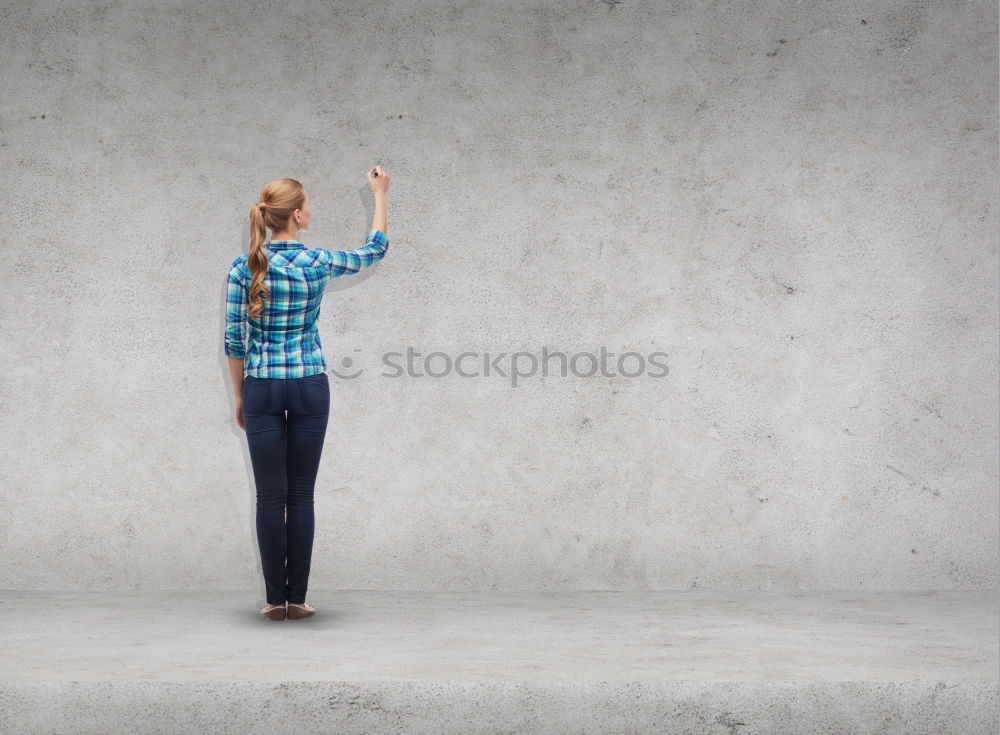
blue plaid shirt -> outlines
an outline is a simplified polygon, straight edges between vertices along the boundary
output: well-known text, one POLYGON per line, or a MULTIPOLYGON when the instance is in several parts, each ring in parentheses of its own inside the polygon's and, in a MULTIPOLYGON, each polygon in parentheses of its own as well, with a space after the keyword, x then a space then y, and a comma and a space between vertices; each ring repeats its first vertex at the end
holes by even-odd
POLYGON ((270 263, 264 281, 270 293, 264 300, 264 308, 256 320, 248 317, 248 290, 252 277, 245 253, 232 262, 228 275, 225 340, 225 355, 244 359, 247 375, 260 378, 297 378, 325 372, 327 368, 317 327, 323 293, 329 278, 355 273, 381 260, 388 249, 388 236, 377 228, 369 233, 364 247, 347 251, 333 251, 307 247, 300 240, 273 240, 263 243, 270 263))

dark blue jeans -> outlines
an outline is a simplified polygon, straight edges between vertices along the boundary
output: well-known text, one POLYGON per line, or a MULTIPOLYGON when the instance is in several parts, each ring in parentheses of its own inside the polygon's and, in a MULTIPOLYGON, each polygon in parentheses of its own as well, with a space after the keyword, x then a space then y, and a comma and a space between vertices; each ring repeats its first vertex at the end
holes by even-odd
POLYGON ((286 379, 245 377, 243 385, 243 416, 256 487, 256 527, 268 604, 303 603, 306 597, 314 534, 314 489, 328 421, 330 400, 329 381, 326 372, 304 377, 286 379))

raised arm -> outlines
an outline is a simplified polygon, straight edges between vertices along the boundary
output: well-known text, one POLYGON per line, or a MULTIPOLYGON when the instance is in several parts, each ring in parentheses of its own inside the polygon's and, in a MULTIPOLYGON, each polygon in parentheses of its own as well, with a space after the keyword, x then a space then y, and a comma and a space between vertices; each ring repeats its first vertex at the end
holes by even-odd
POLYGON ((380 229, 374 229, 368 234, 365 247, 344 251, 328 251, 331 255, 330 268, 331 278, 346 274, 352 274, 372 265, 384 257, 389 245, 387 234, 380 229))
POLYGON ((367 237, 365 247, 346 251, 328 251, 331 256, 329 265, 331 277, 355 273, 374 264, 383 258, 388 248, 387 221, 387 202, 389 177, 380 166, 368 170, 367 177, 375 199, 375 207, 372 224, 372 228, 367 237))

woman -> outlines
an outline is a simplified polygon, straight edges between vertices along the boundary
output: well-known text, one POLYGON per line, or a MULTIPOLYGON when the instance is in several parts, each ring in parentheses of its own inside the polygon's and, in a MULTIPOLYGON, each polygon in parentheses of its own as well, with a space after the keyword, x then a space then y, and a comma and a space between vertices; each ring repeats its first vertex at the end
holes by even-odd
POLYGON ((236 422, 246 433, 256 486, 256 526, 268 604, 259 612, 272 620, 295 619, 312 616, 316 609, 305 603, 314 532, 313 492, 329 415, 329 384, 317 324, 324 289, 330 278, 357 272, 381 260, 388 249, 387 224, 387 193, 389 178, 378 165, 366 175, 376 198, 373 222, 364 247, 344 252, 305 247, 296 235, 309 227, 308 197, 300 182, 286 177, 267 184, 250 213, 250 252, 236 258, 229 269, 225 345, 234 388, 236 422), (272 229, 272 239, 265 244, 266 227, 272 229))

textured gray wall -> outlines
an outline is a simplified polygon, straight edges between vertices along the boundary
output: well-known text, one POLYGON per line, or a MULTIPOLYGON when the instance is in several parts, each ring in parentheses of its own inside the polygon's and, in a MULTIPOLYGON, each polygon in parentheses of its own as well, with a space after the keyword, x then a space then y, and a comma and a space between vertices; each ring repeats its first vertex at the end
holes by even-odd
POLYGON ((4 207, 2 311, 2 587, 32 589, 261 589, 251 471, 243 434, 235 425, 222 342, 225 270, 248 243, 248 212, 266 181, 290 174, 307 185, 314 215, 305 243, 332 249, 358 248, 369 228, 372 204, 363 172, 377 162, 390 174, 389 254, 370 271, 330 283, 320 327, 331 368, 350 355, 362 376, 332 381, 331 421, 316 494, 317 525, 310 588, 774 588, 989 588, 998 586, 998 237, 997 4, 984 2, 133 3, 5 3, 2 138, 4 207), (509 353, 527 351, 668 353, 666 377, 476 377, 383 377, 381 354, 411 348, 421 351, 509 353))

